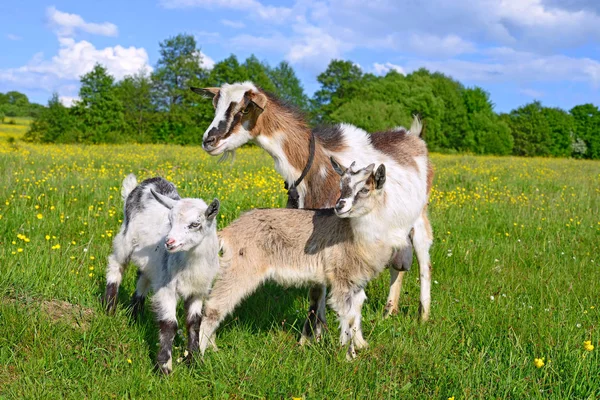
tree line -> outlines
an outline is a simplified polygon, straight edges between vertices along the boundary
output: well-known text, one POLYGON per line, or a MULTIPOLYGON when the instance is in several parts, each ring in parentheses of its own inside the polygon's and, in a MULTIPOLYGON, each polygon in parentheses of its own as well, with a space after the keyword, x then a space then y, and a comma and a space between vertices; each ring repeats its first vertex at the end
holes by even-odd
POLYGON ((503 114, 496 113, 488 93, 479 87, 466 87, 450 77, 423 69, 404 75, 392 70, 383 77, 365 73, 351 61, 335 60, 317 77, 320 87, 311 99, 307 96, 292 67, 286 61, 272 67, 252 56, 241 62, 233 55, 217 63, 209 70, 203 66, 201 53, 193 36, 182 34, 160 42, 160 57, 153 72, 142 71, 117 82, 101 64, 82 77, 78 100, 69 109, 61 103, 57 94, 53 95, 46 106, 35 112, 34 120, 25 138, 31 141, 69 143, 118 143, 122 142, 200 144, 204 132, 215 114, 211 103, 188 90, 190 86, 206 87, 250 80, 265 90, 271 92, 303 111, 311 124, 346 122, 354 124, 370 132, 378 131, 401 125, 409 127, 413 115, 419 115, 424 120, 425 138, 431 151, 506 155, 570 157, 600 159, 600 110, 593 104, 577 105, 569 111, 546 107, 536 101, 503 114))

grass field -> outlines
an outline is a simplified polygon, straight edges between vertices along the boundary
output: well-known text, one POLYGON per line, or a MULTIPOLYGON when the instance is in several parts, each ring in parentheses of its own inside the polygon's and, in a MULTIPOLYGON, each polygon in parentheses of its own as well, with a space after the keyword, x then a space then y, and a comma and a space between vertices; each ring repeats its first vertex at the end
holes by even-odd
MULTIPOLYGON (((296 345, 308 305, 305 290, 266 285, 244 303, 218 330, 219 353, 210 352, 190 367, 176 364, 173 376, 162 378, 152 370, 157 348, 157 330, 149 307, 139 324, 131 321, 124 308, 134 287, 134 268, 129 268, 119 299, 121 306, 116 316, 106 317, 98 300, 104 289, 104 264, 123 215, 119 184, 127 173, 135 172, 140 180, 158 174, 176 182, 181 195, 222 199, 220 226, 225 226, 245 210, 254 207, 283 207, 285 192, 268 156, 255 147, 241 150, 234 164, 218 164, 199 148, 151 145, 103 146, 32 145, 19 142, 9 144, 4 133, 0 137, 0 375, 0 398, 208 398, 406 398, 443 399, 484 398, 600 398, 600 253, 600 163, 568 160, 433 155, 437 178, 429 209, 434 229, 432 307, 431 322, 418 322, 418 276, 416 264, 405 280, 399 316, 382 319, 389 275, 387 271, 368 285, 363 328, 370 347, 349 364, 336 344, 338 333, 334 314, 328 313, 329 329, 322 343, 302 348, 296 345)), ((185 340, 178 334, 174 358, 182 357, 185 340)))

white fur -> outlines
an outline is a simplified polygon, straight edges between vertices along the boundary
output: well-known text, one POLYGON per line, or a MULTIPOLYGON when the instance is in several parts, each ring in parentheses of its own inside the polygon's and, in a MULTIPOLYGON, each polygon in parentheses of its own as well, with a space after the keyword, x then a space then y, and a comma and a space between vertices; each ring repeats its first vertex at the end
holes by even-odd
MULTIPOLYGON (((258 90, 252 82, 243 82, 243 83, 231 85, 225 84, 221 87, 219 100, 215 112, 215 117, 203 135, 203 141, 207 138, 208 134, 213 128, 218 126, 225 118, 226 111, 231 102, 235 102, 240 103, 243 99, 245 93, 250 90, 257 92, 258 90)), ((221 140, 216 148, 210 151, 211 156, 218 155, 228 151, 233 151, 242 145, 248 142, 252 137, 247 129, 248 127, 242 125, 236 134, 221 140)))

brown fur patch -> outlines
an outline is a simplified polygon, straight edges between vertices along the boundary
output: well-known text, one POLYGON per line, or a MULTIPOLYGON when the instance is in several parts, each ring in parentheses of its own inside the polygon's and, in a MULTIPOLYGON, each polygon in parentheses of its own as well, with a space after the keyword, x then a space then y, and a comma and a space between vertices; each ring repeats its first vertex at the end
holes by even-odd
POLYGON ((426 143, 417 137, 408 134, 404 131, 387 131, 385 132, 378 132, 374 133, 370 136, 371 142, 375 148, 392 158, 401 165, 417 168, 414 158, 428 155, 426 143))

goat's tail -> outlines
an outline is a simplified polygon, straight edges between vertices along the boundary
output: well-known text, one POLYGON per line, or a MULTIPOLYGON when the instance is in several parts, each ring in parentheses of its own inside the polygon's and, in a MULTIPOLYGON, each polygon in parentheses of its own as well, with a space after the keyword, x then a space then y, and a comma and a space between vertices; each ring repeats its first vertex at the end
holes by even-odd
POLYGON ((423 125, 421 120, 418 115, 415 114, 413 117, 413 121, 411 125, 409 130, 409 134, 416 136, 421 137, 423 132, 423 125))
POLYGON ((132 173, 128 175, 127 175, 123 181, 122 185, 121 194, 123 201, 125 202, 130 193, 134 190, 137 185, 137 180, 136 176, 132 173))

